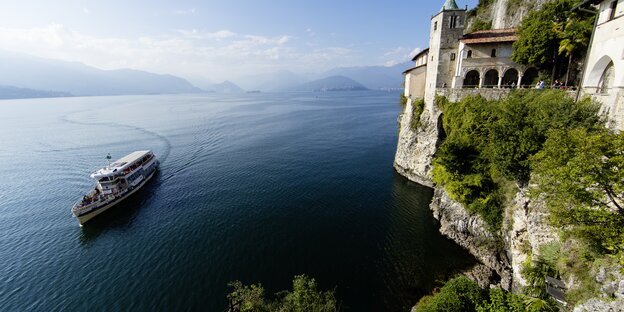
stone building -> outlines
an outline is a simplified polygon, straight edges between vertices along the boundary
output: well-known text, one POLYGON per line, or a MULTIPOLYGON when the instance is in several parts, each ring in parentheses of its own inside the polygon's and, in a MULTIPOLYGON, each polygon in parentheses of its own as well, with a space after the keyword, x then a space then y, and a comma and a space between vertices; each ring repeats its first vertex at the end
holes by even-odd
POLYGON ((585 66, 582 87, 583 94, 591 96, 596 100, 602 103, 602 113, 607 116, 610 129, 624 130, 624 0, 586 0, 579 7, 583 9, 597 9, 597 18, 585 66))
POLYGON ((419 54, 412 60, 416 62, 415 66, 405 72, 405 96, 413 99, 424 97, 426 103, 432 103, 436 94, 444 89, 477 88, 499 88, 525 86, 531 86, 537 77, 537 69, 520 65, 511 60, 512 45, 517 39, 514 29, 497 29, 465 33, 466 18, 467 8, 459 8, 455 0, 446 0, 440 11, 431 18, 429 48, 419 54))
POLYGON ((405 83, 404 96, 407 97, 421 98, 424 97, 426 81, 426 67, 429 53, 429 49, 426 49, 415 55, 413 59, 411 60, 415 62, 415 67, 410 68, 403 73, 405 77, 405 83))
POLYGON ((513 42, 517 40, 515 29, 495 29, 479 31, 463 35, 459 40, 459 62, 455 70, 456 75, 452 85, 453 88, 508 88, 520 86, 531 87, 538 75, 537 69, 533 67, 527 67, 516 63, 511 60, 513 42))

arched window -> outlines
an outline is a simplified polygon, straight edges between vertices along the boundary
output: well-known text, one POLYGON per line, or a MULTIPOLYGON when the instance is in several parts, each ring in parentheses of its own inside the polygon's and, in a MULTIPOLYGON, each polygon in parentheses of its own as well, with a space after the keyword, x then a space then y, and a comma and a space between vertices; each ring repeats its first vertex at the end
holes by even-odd
POLYGON ((492 49, 491 53, 491 57, 496 57, 497 55, 497 51, 496 49, 492 49))
POLYGON ((455 53, 451 53, 450 56, 450 60, 453 61, 455 60, 456 56, 456 54, 455 53))
POLYGON ((472 50, 469 50, 467 53, 467 58, 472 58, 472 52, 473 54, 472 50))
POLYGON ((602 94, 609 94, 611 87, 612 89, 615 73, 614 66, 613 62, 610 62, 605 69, 600 79, 600 80, 597 91, 602 94))

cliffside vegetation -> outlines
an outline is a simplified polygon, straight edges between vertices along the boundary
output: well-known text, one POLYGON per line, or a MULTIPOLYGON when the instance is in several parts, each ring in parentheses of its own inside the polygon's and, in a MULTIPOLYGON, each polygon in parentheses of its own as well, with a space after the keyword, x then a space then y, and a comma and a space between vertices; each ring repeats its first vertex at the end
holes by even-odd
POLYGON ((230 303, 229 312, 268 312, 277 311, 300 312, 334 312, 340 310, 333 291, 327 291, 325 292, 317 290, 317 285, 316 280, 305 275, 301 275, 294 278, 292 291, 283 291, 276 294, 275 299, 271 300, 266 298, 264 289, 260 284, 248 285, 244 285, 239 280, 229 284, 234 289, 228 296, 230 303))
POLYGON ((481 30, 488 30, 492 28, 492 19, 489 13, 490 7, 494 1, 492 0, 480 0, 476 8, 472 9, 467 12, 467 16, 469 20, 470 27, 468 32, 473 32, 481 30))
POLYGON ((502 100, 488 101, 478 96, 465 99, 457 103, 449 103, 445 98, 438 98, 437 103, 443 111, 443 122, 447 138, 441 145, 434 160, 433 178, 435 183, 443 187, 452 198, 462 203, 468 211, 481 215, 495 233, 500 233, 504 205, 519 187, 529 185, 531 198, 544 202, 548 210, 550 225, 560 230, 561 241, 542 246, 540 257, 529 257, 523 273, 530 286, 523 291, 534 298, 545 299, 544 275, 567 278, 573 275, 575 282, 568 294, 569 302, 579 302, 595 296, 598 290, 595 278, 596 269, 601 265, 615 268, 624 266, 624 134, 610 132, 598 116, 598 105, 587 98, 576 102, 564 92, 556 90, 518 90, 502 100))
POLYGON ((550 90, 541 92, 530 90, 518 90, 505 99, 497 101, 489 101, 479 96, 464 98, 460 103, 449 103, 445 98, 438 98, 437 103, 443 111, 443 123, 447 138, 439 148, 434 160, 433 179, 436 184, 443 186, 452 198, 463 204, 470 212, 477 213, 488 223, 494 232, 498 232, 503 218, 502 207, 508 197, 513 196, 514 184, 524 185, 528 183, 531 172, 531 158, 541 150, 548 137, 549 131, 559 130, 563 131, 579 128, 593 131, 601 127, 597 113, 597 106, 587 100, 576 102, 561 91, 550 90))
POLYGON ((569 85, 571 72, 575 67, 572 61, 582 59, 587 49, 593 28, 594 15, 572 10, 581 0, 554 0, 546 3, 541 9, 531 11, 522 21, 517 31, 518 39, 513 45, 514 50, 512 56, 512 60, 521 64, 534 65, 545 71, 551 71, 550 83, 565 72, 565 84, 569 85))
POLYGON ((416 130, 420 124, 420 118, 422 113, 424 109, 425 103, 424 99, 416 99, 412 104, 412 114, 411 118, 410 127, 412 130, 416 130))
POLYGON ((556 306, 552 301, 533 298, 523 295, 510 293, 497 288, 486 290, 481 290, 477 283, 463 276, 460 276, 449 281, 437 291, 434 295, 423 297, 415 307, 415 312, 435 312, 439 311, 452 312, 465 312, 469 311, 486 312, 509 312, 556 311, 556 306))

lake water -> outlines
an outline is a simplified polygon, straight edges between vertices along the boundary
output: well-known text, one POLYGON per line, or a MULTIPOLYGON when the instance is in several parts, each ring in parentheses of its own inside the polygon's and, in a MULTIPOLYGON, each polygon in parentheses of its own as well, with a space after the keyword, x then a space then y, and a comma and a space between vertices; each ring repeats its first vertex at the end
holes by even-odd
POLYGON ((229 280, 263 284, 269 294, 290 287, 293 276, 304 273, 316 278, 322 289, 335 289, 345 311, 405 311, 441 279, 476 262, 468 253, 440 235, 428 207, 432 192, 395 174, 392 167, 397 138, 398 94, 382 92, 347 92, 337 93, 127 96, 0 101, 0 311, 131 310, 135 311, 172 310, 224 311, 229 280), (152 149, 161 160, 160 173, 135 195, 80 229, 69 207, 94 185, 88 174, 105 164, 107 152, 115 159, 139 149, 152 149))

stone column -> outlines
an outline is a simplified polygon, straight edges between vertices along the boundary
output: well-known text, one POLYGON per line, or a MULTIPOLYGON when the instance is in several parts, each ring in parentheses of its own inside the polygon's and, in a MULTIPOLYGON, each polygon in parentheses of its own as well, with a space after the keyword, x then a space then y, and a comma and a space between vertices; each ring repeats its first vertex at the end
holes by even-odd
POLYGON ((519 88, 521 87, 521 83, 523 76, 523 75, 519 73, 517 85, 516 87, 519 88))
POLYGON ((498 88, 500 89, 502 85, 503 77, 499 75, 498 80, 498 88))
POLYGON ((478 88, 482 88, 483 87, 484 79, 484 74, 482 73, 480 73, 479 85, 478 88))

